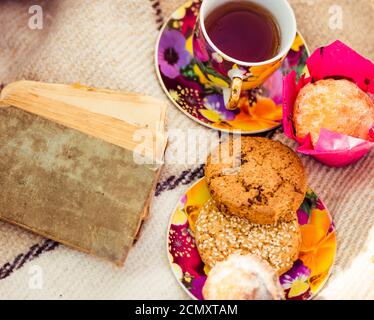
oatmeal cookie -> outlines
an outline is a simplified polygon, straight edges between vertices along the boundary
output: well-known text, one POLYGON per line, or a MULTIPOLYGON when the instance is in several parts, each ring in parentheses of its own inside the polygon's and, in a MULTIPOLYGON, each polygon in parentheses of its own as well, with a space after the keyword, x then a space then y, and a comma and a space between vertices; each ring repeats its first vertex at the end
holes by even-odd
POLYGON ((220 211, 248 219, 251 223, 262 224, 274 224, 280 220, 291 221, 295 219, 296 212, 304 200, 307 188, 307 179, 302 162, 292 150, 278 141, 273 141, 265 138, 249 137, 241 137, 241 147, 233 139, 221 144, 208 158, 205 170, 206 179, 212 196, 220 211))

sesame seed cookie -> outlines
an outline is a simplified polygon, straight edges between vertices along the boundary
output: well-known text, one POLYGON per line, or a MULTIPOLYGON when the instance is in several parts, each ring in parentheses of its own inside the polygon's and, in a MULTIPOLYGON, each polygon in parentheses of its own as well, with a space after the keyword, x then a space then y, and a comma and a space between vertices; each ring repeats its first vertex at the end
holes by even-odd
POLYGON ((217 262, 224 261, 232 254, 238 254, 243 255, 252 254, 268 262, 280 276, 292 268, 294 262, 298 259, 299 251, 301 244, 301 234, 299 225, 296 218, 289 222, 281 221, 274 225, 260 225, 250 223, 247 219, 232 215, 223 213, 218 210, 213 200, 211 198, 201 210, 196 223, 195 239, 199 253, 203 261, 208 267, 213 268, 217 262))
POLYGON ((279 142, 257 137, 241 137, 240 141, 231 139, 219 146, 208 158, 205 170, 205 174, 210 192, 220 211, 248 219, 251 223, 262 224, 274 224, 280 220, 291 221, 295 219, 297 210, 303 202, 307 189, 307 179, 302 162, 299 158, 291 149, 279 142))

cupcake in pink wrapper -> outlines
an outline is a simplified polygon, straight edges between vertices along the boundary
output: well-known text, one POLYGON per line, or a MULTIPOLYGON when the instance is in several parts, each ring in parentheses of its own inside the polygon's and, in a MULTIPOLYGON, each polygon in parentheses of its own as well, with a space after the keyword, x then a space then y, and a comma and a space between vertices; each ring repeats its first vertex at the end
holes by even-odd
POLYGON ((374 64, 341 42, 337 41, 329 46, 317 49, 308 60, 307 64, 310 76, 303 75, 297 83, 296 72, 292 72, 284 78, 283 95, 283 124, 285 135, 301 144, 296 151, 303 154, 312 156, 324 164, 334 167, 342 167, 356 162, 366 155, 374 146, 374 64))

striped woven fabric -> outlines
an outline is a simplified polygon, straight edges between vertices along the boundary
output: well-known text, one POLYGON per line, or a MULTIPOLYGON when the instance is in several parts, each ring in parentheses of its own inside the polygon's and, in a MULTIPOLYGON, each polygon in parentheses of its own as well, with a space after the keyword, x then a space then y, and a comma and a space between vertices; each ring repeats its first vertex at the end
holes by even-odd
MULTIPOLYGON (((0 28, 2 32, 0 43, 0 83, 5 84, 20 78, 53 82, 73 83, 78 82, 98 87, 105 87, 149 94, 167 101, 158 83, 154 69, 154 49, 160 27, 183 0, 108 0, 10 1, 0 1, 0 28), (41 5, 44 11, 44 24, 42 30, 32 30, 28 27, 29 7, 35 4, 41 5)), ((130 253, 124 269, 118 269, 110 264, 85 255, 7 224, 0 221, 0 297, 20 299, 56 298, 75 299, 110 299, 181 299, 187 297, 177 284, 169 268, 166 251, 166 229, 170 215, 179 197, 187 187, 203 175, 203 167, 199 165, 181 165, 167 164, 174 156, 174 144, 172 140, 166 155, 166 164, 156 192, 151 211, 151 216, 145 225, 140 239, 130 253), (33 276, 38 270, 42 275, 42 286, 32 286, 33 276)), ((308 171, 310 185, 325 202, 334 217, 338 232, 338 251, 334 273, 318 298, 323 299, 374 299, 374 163, 372 154, 357 164, 344 169, 331 169, 307 157, 301 157, 308 171)), ((299 26, 311 50, 339 38, 374 61, 374 0, 290 0, 296 12, 299 26), (337 25, 331 20, 336 10, 341 10, 343 21, 337 25)), ((217 133, 198 125, 186 117, 169 103, 168 118, 169 128, 194 129, 208 137, 217 138, 217 133)), ((273 138, 295 147, 279 130, 272 134, 273 138)))

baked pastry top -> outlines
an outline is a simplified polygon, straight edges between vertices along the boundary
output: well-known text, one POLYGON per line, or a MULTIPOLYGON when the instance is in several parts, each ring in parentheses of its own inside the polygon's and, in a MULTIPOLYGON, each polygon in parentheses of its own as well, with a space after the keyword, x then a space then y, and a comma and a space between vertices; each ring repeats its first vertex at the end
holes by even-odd
POLYGON ((196 223, 195 239, 198 250, 203 261, 208 267, 213 268, 218 262, 226 260, 230 255, 236 253, 242 255, 252 254, 268 262, 278 275, 281 275, 289 270, 298 258, 301 241, 300 227, 296 218, 288 222, 281 221, 273 225, 258 225, 250 223, 247 219, 232 215, 223 213, 218 210, 213 200, 211 198, 201 210, 196 223))
POLYGON ((296 216, 296 211, 303 202, 307 188, 307 179, 302 162, 292 150, 278 141, 273 141, 265 138, 249 137, 242 137, 239 141, 231 139, 219 146, 208 158, 205 170, 206 178, 211 195, 220 211, 248 219, 251 223, 264 224, 274 224, 280 220, 287 221, 293 221, 296 216))
POLYGON ((300 139, 304 139, 310 132, 313 145, 316 145, 319 139, 320 131, 322 128, 342 134, 366 140, 369 138, 369 131, 374 123, 374 107, 372 99, 354 83, 344 79, 337 80, 331 79, 326 79, 309 84, 300 90, 294 106, 293 122, 296 132, 296 136, 300 139))
POLYGON ((252 255, 247 255, 243 256, 235 254, 230 256, 227 260, 217 263, 215 267, 210 271, 206 282, 203 288, 203 295, 206 300, 279 300, 284 299, 284 292, 279 282, 279 278, 272 268, 264 261, 252 255))

